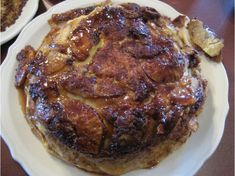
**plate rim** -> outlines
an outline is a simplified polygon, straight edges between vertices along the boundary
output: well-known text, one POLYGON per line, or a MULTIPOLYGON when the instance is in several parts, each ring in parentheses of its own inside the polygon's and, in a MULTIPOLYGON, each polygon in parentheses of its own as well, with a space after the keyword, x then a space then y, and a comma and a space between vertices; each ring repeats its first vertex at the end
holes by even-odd
MULTIPOLYGON (((196 165, 191 170, 192 172, 186 174, 189 175, 194 175, 201 167, 206 160, 214 153, 218 146, 222 138, 225 126, 225 124, 229 109, 228 95, 229 91, 229 83, 228 78, 225 67, 221 62, 219 67, 225 76, 226 79, 224 80, 226 92, 224 93, 226 97, 225 103, 223 107, 222 116, 224 117, 223 120, 220 125, 221 126, 219 135, 217 139, 216 144, 209 150, 205 152, 205 157, 196 165)), ((7 67, 10 63, 10 59, 13 52, 14 52, 14 48, 16 48, 24 34, 26 30, 40 19, 43 18, 47 18, 47 16, 51 14, 54 10, 65 3, 68 3, 68 1, 64 1, 54 6, 42 14, 38 16, 28 23, 23 29, 20 34, 17 38, 15 42, 9 47, 7 55, 0 67, 1 79, 2 82, 2 75, 3 70, 7 68, 7 67)), ((15 161, 19 163, 26 172, 31 175, 37 175, 27 162, 17 149, 15 145, 7 131, 4 127, 1 122, 1 132, 0 132, 3 139, 6 143, 8 147, 12 157, 15 161)), ((181 14, 175 9, 171 6, 164 2, 157 0, 147 0, 156 3, 161 3, 165 6, 169 7, 170 8, 179 14, 181 14)), ((1 94, 1 108, 2 106, 2 92, 1 90, 3 86, 1 83, 0 96, 1 94)), ((118 3, 123 2, 122 0, 113 0, 118 3)), ((69 3, 70 3, 76 0, 70 0, 69 3)), ((129 2, 132 0, 123 0, 129 2)), ((85 3, 89 4, 89 0, 85 3)), ((1 109, 1 114, 3 113, 1 109)), ((78 7, 75 8, 79 8, 79 5, 78 7)))

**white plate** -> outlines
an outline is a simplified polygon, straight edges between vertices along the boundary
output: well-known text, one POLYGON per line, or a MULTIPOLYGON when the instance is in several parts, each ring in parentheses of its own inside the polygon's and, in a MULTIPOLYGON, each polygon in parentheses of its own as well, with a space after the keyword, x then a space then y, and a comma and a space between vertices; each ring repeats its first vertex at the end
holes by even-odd
MULTIPOLYGON (((8 27, 6 29, 4 32, 0 32, 0 43, 1 45, 5 43, 17 35, 24 26, 32 19, 36 12, 38 8, 38 4, 39 0, 28 0, 24 7, 23 8, 21 13, 17 20, 16 19, 15 23, 8 27)), ((11 10, 10 8, 9 10, 11 10)))
MULTIPOLYGON (((14 86, 14 79, 15 69, 17 65, 16 59, 16 54, 26 45, 31 45, 37 49, 50 28, 47 21, 53 13, 63 12, 73 8, 88 6, 100 0, 90 0, 82 1, 72 0, 63 2, 51 8, 50 10, 36 18, 25 27, 14 44, 9 49, 7 57, 1 67, 2 82, 0 91, 2 100, 1 108, 2 126, 1 135, 8 145, 13 158, 19 162, 29 175, 36 176, 78 176, 93 175, 69 165, 47 153, 47 152, 37 138, 32 133, 29 126, 24 118, 19 102, 18 93, 14 86)), ((181 148, 170 155, 157 166, 152 169, 145 169, 133 171, 124 175, 129 176, 158 176, 187 176, 195 174, 210 155, 214 152, 220 141, 223 133, 226 116, 229 108, 228 101, 228 81, 225 69, 222 63, 218 64, 204 59, 201 64, 203 76, 208 80, 208 86, 209 90, 207 99, 203 111, 200 115, 199 120, 200 127, 196 133, 192 135, 189 139, 181 148)), ((128 0, 129 2, 135 2, 139 4, 154 7, 160 12, 173 18, 180 14, 167 4, 156 0, 128 0)), ((127 2, 125 0, 115 0, 115 3, 127 2)))

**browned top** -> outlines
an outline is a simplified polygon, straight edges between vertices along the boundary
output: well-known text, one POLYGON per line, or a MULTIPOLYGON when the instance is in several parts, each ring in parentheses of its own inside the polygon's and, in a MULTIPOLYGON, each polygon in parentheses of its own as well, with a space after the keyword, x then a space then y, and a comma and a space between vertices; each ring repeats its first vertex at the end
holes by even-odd
POLYGON ((196 71, 199 62, 195 51, 182 49, 176 40, 174 32, 176 28, 170 19, 160 15, 156 10, 148 7, 141 7, 135 4, 123 4, 117 7, 107 6, 94 8, 78 9, 62 14, 54 15, 50 21, 52 29, 45 39, 41 47, 36 51, 27 45, 18 55, 19 65, 16 75, 16 85, 25 89, 27 94, 30 98, 27 116, 32 117, 42 124, 48 132, 69 147, 78 151, 98 157, 109 156, 114 157, 128 153, 136 152, 150 145, 156 145, 163 140, 168 139, 178 140, 183 135, 182 131, 173 130, 177 123, 190 120, 200 108, 204 100, 206 83, 196 71), (75 28, 71 27, 76 23, 72 20, 66 24, 67 21, 86 14, 90 15, 76 20, 79 24, 75 28), (66 29, 73 29, 64 41, 58 32, 66 33, 66 29))

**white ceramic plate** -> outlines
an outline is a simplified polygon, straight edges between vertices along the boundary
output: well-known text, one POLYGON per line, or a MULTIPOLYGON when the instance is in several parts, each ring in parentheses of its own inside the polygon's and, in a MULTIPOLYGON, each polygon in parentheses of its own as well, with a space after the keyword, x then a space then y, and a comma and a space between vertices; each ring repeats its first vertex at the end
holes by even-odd
MULTIPOLYGON (((47 21, 53 13, 63 12, 73 8, 88 6, 98 2, 100 0, 88 0, 84 1, 70 0, 54 6, 50 10, 31 21, 23 30, 14 44, 9 49, 7 57, 1 67, 1 73, 2 81, 0 90, 2 101, 1 108, 2 126, 1 135, 8 145, 13 158, 19 162, 29 175, 36 176, 78 176, 93 175, 69 165, 47 153, 43 146, 31 131, 29 126, 24 118, 19 102, 18 93, 14 86, 14 79, 15 69, 17 65, 16 59, 16 54, 26 45, 31 45, 37 49, 50 28, 47 21)), ((200 115, 199 120, 200 127, 196 133, 192 135, 189 139, 181 148, 170 155, 157 166, 152 169, 145 169, 133 171, 124 175, 129 176, 181 176, 189 176, 195 174, 210 155, 214 152, 220 141, 223 133, 226 116, 229 108, 228 101, 228 81, 225 69, 222 63, 218 64, 204 59, 201 64, 202 70, 202 74, 208 81, 208 86, 209 90, 207 99, 203 111, 200 115)), ((167 4, 156 0, 128 0, 129 2, 135 2, 139 4, 154 7, 161 13, 173 18, 180 14, 167 4)), ((115 0, 116 3, 126 2, 126 0, 115 0)))
MULTIPOLYGON (((24 7, 23 8, 21 14, 15 22, 15 23, 8 27, 6 29, 4 32, 0 32, 0 43, 1 45, 5 43, 11 39, 18 34, 23 27, 32 19, 36 12, 38 8, 38 4, 39 0, 28 0, 24 7)), ((9 10, 11 10, 10 8, 9 10)))

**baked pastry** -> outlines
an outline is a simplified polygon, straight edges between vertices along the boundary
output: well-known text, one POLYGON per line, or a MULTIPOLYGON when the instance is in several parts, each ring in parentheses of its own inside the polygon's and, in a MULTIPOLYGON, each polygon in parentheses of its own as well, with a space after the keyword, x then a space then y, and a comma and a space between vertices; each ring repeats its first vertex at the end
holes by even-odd
MULTIPOLYGON (((184 16, 180 16, 173 20, 158 13, 155 9, 148 7, 142 7, 132 2, 118 5, 105 4, 73 10, 59 14, 54 14, 49 21, 51 29, 43 41, 40 47, 36 50, 30 46, 26 46, 16 57, 19 62, 15 77, 16 87, 24 91, 26 99, 26 109, 25 116, 32 129, 50 153, 80 168, 93 172, 114 175, 119 175, 135 169, 152 167, 187 140, 191 133, 197 130, 198 126, 197 117, 201 110, 206 97, 207 81, 200 76, 200 56, 211 50, 205 49, 206 44, 201 45, 204 39, 212 35, 206 35, 209 30, 198 27, 203 32, 196 36, 191 25, 196 21, 201 22, 195 19, 191 20, 184 16), (197 36, 201 40, 196 40, 197 36)), ((211 56, 221 58, 221 47, 214 47, 219 50, 211 56)), ((213 39, 219 40, 223 46, 223 41, 213 35, 213 39)), ((207 48, 213 47, 212 43, 207 48)))
POLYGON ((22 10, 25 5, 27 1, 28 0, 1 0, 1 6, 0 10, 1 14, 0 16, 1 26, 1 32, 5 31, 7 27, 8 27, 15 23, 15 22, 20 15, 22 11, 22 10))

